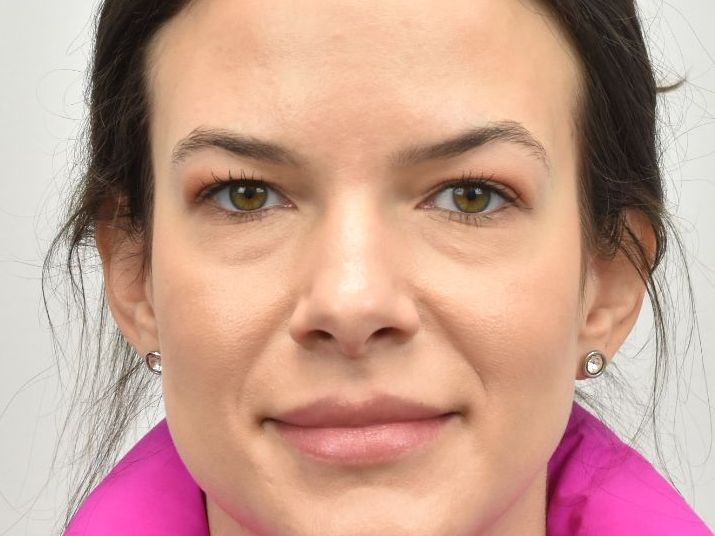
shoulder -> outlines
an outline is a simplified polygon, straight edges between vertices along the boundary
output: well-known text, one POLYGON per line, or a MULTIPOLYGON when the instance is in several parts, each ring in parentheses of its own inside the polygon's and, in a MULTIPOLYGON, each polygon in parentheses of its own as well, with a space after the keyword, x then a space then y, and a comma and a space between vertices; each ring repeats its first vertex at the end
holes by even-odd
POLYGON ((549 462, 548 500, 548 535, 632 534, 696 536, 713 534, 682 497, 639 452, 624 443, 598 419, 574 402, 572 414, 561 443, 549 462))
POLYGON ((163 535, 209 535, 202 492, 189 474, 175 449, 165 420, 163 420, 140 440, 86 499, 73 518, 64 536, 114 536, 131 534, 136 536, 163 535))

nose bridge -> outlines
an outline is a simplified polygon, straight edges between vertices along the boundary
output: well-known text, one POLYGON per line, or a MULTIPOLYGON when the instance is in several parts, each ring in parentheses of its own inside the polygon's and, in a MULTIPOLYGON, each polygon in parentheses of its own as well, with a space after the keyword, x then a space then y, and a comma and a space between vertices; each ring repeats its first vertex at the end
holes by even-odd
POLYGON ((415 333, 418 323, 417 313, 409 297, 404 294, 398 265, 400 248, 394 235, 395 230, 389 223, 389 215, 366 189, 353 188, 350 194, 344 196, 327 209, 306 249, 300 253, 307 257, 304 288, 290 322, 291 335, 297 342, 313 350, 317 341, 334 346, 328 353, 339 352, 345 356, 356 357, 367 355, 369 340, 391 333, 403 338, 415 333))

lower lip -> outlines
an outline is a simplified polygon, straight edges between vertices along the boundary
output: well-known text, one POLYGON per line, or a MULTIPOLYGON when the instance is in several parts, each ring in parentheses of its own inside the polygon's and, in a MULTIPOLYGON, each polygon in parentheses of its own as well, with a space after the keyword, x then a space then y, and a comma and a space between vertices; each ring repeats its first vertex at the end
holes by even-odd
POLYGON ((436 418, 399 422, 393 422, 354 427, 307 427, 288 424, 280 421, 272 421, 281 437, 288 443, 303 453, 326 462, 342 464, 366 464, 392 461, 425 446, 435 440, 448 422, 455 414, 447 414, 436 418))

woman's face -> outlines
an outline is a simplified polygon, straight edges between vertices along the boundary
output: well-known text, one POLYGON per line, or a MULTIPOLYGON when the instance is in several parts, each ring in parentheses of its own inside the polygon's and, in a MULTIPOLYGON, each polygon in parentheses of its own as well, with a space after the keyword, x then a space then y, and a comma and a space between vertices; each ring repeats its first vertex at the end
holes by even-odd
MULTIPOLYGON (((577 145, 574 123, 580 69, 561 31, 537 3, 515 0, 458 0, 448 3, 426 0, 278 2, 199 0, 161 29, 150 51, 149 84, 155 193, 151 269, 145 284, 147 303, 134 344, 143 351, 161 349, 166 416, 179 453, 207 496, 210 521, 215 533, 376 535, 538 533, 544 529, 546 465, 566 426, 581 357, 591 349, 583 338, 586 320, 579 292, 582 249, 577 196, 577 145), (305 430, 305 451, 296 446, 300 438, 275 421, 291 410, 327 398, 351 415, 379 417, 351 406, 386 394, 429 406, 444 417, 416 423, 331 432, 319 423, 305 430), (454 185, 463 178, 486 180, 486 185, 454 185)), ((402 421, 404 411, 380 402, 383 420, 402 421)), ((342 414, 332 428, 354 424, 342 414)))

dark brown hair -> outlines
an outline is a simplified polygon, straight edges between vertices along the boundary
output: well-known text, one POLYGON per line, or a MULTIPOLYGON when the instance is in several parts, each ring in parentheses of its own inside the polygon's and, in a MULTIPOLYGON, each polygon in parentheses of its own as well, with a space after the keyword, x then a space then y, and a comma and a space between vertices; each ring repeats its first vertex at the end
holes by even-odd
MULTIPOLYGON (((98 11, 88 97, 89 114, 85 168, 69 201, 67 216, 46 257, 43 276, 43 290, 47 291, 57 259, 69 274, 71 293, 81 312, 82 360, 77 370, 72 406, 89 439, 76 447, 80 458, 92 461, 79 474, 69 505, 69 515, 115 462, 126 434, 151 393, 150 375, 144 373, 142 362, 109 318, 103 292, 98 293, 98 314, 90 316, 85 281, 88 263, 96 260, 94 237, 96 223, 102 218, 113 218, 150 247, 153 193, 146 73, 147 51, 157 31, 192 0, 104 0, 98 11), (122 206, 120 215, 111 209, 122 206)), ((624 252, 646 285, 655 320, 655 360, 654 395, 644 413, 655 423, 660 387, 664 384, 669 354, 667 291, 659 279, 668 236, 673 238, 682 258, 680 243, 667 215, 659 159, 656 110, 658 88, 633 0, 542 0, 571 42, 580 59, 583 75, 577 121, 580 151, 579 197, 583 238, 589 252, 610 256, 624 252), (656 239, 656 251, 648 251, 629 228, 625 218, 627 208, 640 210, 651 223, 656 239)), ((599 412, 599 400, 578 392, 579 399, 599 412)))

